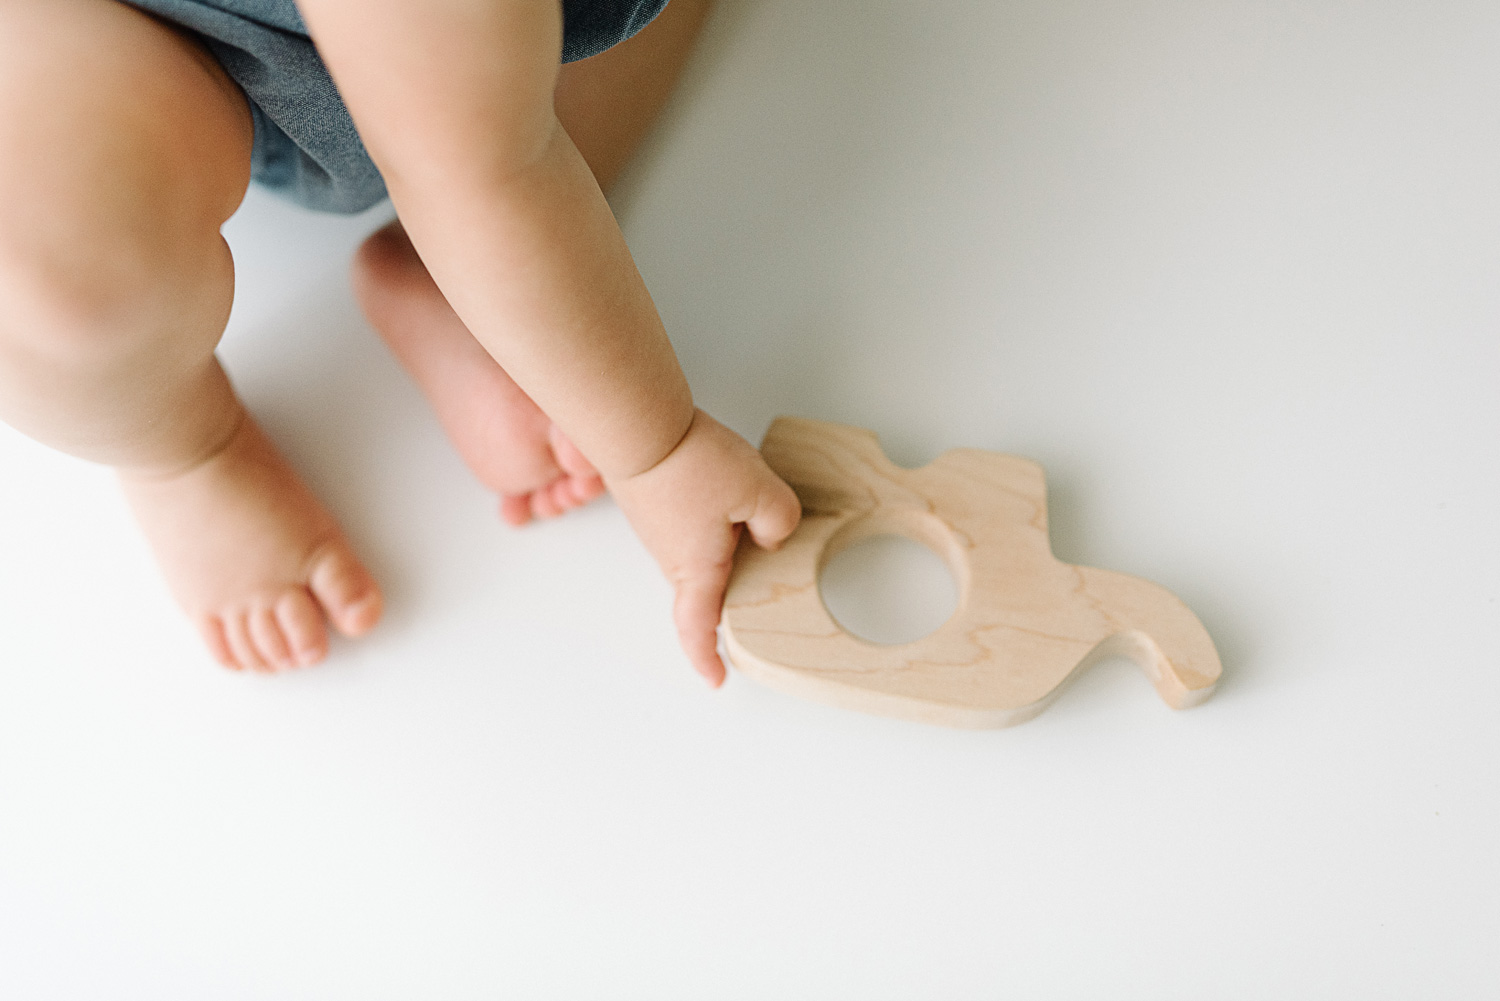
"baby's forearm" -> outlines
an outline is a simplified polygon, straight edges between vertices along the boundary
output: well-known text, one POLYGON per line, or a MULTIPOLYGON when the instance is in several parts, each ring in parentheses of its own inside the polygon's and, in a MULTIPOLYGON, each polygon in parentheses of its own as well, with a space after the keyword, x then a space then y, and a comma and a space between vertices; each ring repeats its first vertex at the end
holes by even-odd
POLYGON ((535 0, 302 0, 307 21, 386 180, 404 225, 443 292, 475 336, 606 477, 619 479, 651 467, 673 449, 693 420, 692 398, 664 329, 598 185, 551 110, 561 20, 557 3, 535 0))
POLYGON ((559 126, 540 157, 525 169, 436 189, 394 181, 392 194, 407 229, 450 302, 484 346, 607 478, 627 476, 651 467, 669 452, 686 431, 693 414, 692 397, 660 319, 612 215, 583 160, 559 126))

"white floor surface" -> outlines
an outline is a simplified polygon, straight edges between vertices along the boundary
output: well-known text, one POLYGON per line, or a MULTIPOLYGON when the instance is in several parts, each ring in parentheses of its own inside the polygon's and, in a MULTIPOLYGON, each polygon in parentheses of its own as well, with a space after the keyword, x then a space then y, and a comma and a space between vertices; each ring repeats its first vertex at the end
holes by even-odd
POLYGON ((737 677, 710 693, 675 650, 667 588, 611 503, 521 532, 506 528, 353 305, 344 275, 352 247, 383 218, 314 217, 255 193, 227 229, 240 265, 239 297, 222 353, 248 400, 346 525, 389 591, 389 618, 366 642, 338 644, 329 665, 289 678, 239 676, 213 666, 167 595, 107 473, 0 429, 0 997, 20 999, 1489 998, 1500 990, 1500 126, 1500 7, 1479 0, 1300 3, 1247 0, 828 2, 724 0, 670 115, 616 200, 627 234, 702 404, 754 441, 781 412, 869 426, 907 466, 959 445, 1025 454, 1047 467, 1057 555, 1158 580, 1194 607, 1220 646, 1227 674, 1208 704, 1174 714, 1130 665, 1111 662, 1080 678, 1038 720, 1001 732, 954 732, 803 704, 737 677))

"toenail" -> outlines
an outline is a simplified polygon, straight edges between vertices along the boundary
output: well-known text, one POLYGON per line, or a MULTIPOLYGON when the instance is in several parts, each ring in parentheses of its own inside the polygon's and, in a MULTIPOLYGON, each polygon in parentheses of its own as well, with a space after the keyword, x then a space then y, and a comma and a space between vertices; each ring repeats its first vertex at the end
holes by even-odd
POLYGON ((364 596, 349 603, 345 611, 345 615, 359 615, 367 612, 378 604, 380 600, 378 594, 369 593, 364 596))

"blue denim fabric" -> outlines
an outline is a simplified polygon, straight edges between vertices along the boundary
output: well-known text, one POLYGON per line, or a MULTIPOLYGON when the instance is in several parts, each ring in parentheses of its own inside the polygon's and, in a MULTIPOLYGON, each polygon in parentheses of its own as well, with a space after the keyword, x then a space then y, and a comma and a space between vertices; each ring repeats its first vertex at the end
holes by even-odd
POLYGON ((664 9, 669 0, 563 0, 564 20, 564 35, 562 62, 573 62, 599 53, 631 37, 642 29, 664 9))
MULTIPOLYGON (((247 95, 254 121, 253 179, 294 202, 321 211, 355 214, 386 198, 385 183, 365 149, 344 103, 311 41, 294 0, 122 0, 195 33, 247 95)), ((561 60, 569 63, 601 52, 637 33, 665 7, 667 0, 563 0, 564 38, 561 60)))

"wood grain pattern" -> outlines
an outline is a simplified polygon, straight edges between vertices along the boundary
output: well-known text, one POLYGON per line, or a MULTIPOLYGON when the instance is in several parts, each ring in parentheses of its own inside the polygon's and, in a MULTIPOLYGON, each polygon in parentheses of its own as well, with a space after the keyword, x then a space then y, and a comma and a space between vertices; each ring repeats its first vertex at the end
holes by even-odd
POLYGON ((961 727, 1000 727, 1023 722, 1043 710, 1070 676, 1105 657, 1124 656, 1140 664, 1166 703, 1180 710, 1209 696, 1222 670, 1213 643, 1195 616, 1172 593, 1139 577, 1062 563, 1051 554, 1043 470, 1030 460, 977 450, 950 450, 922 469, 904 470, 887 460, 875 435, 863 429, 793 418, 779 418, 767 434, 761 450, 769 465, 795 489, 804 507, 803 522, 781 550, 770 553, 747 543, 740 548, 724 602, 725 641, 733 664, 747 676, 789 693, 859 711, 961 727), (959 606, 949 621, 929 636, 905 645, 879 645, 850 635, 836 623, 820 598, 818 579, 828 560, 853 544, 879 533, 903 535, 928 546, 945 559, 958 584, 959 606))

